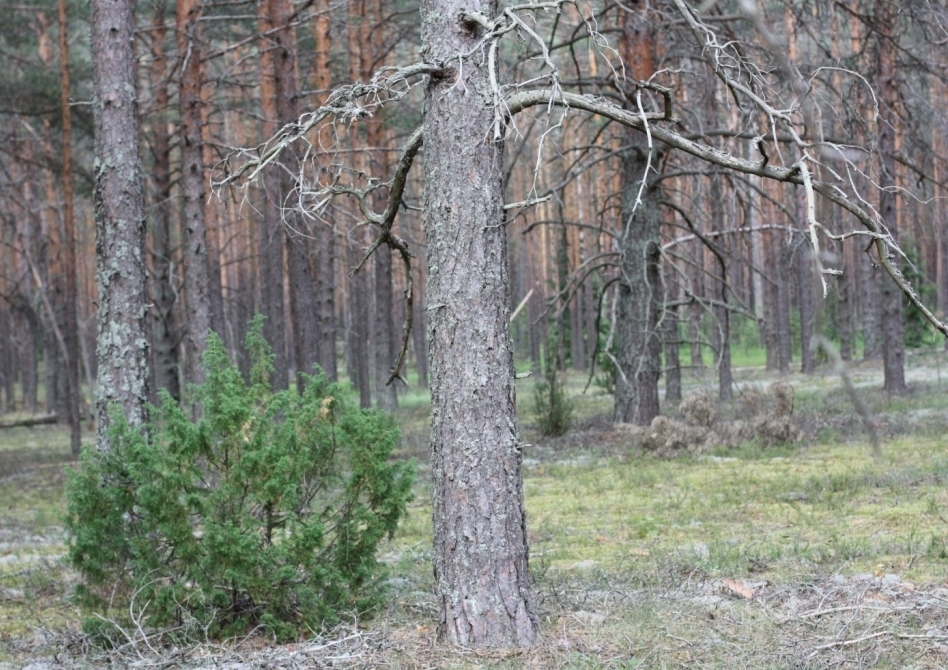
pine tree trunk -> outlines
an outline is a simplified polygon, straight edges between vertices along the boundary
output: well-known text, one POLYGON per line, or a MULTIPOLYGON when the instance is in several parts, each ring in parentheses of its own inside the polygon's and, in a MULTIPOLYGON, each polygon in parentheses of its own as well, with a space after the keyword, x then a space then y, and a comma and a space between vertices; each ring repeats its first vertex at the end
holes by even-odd
POLYGON ((783 376, 788 375, 791 359, 792 340, 790 329, 790 298, 791 288, 790 284, 791 270, 789 263, 789 252, 786 240, 781 239, 778 244, 778 254, 776 260, 777 317, 776 324, 779 373, 783 376))
MULTIPOLYGON (((880 298, 882 309, 884 388, 890 393, 901 394, 907 391, 904 370, 903 316, 903 294, 888 276, 882 274, 880 298)), ((899 240, 896 194, 896 168, 894 156, 896 152, 895 128, 889 122, 881 121, 878 125, 878 149, 881 168, 879 178, 880 191, 879 213, 895 243, 899 240)), ((878 69, 883 110, 883 114, 895 115, 899 102, 894 46, 890 35, 880 35, 878 42, 878 69)), ((894 25, 895 19, 891 4, 888 0, 880 0, 877 4, 877 20, 888 29, 894 25)), ((898 254, 891 254, 891 262, 897 269, 902 265, 898 254)))
MULTIPOLYGON (((317 355, 318 363, 332 382, 338 379, 336 348, 335 289, 336 281, 334 268, 335 254, 335 227, 329 222, 320 221, 316 223, 315 238, 315 247, 312 251, 317 284, 317 355)), ((327 96, 332 83, 331 58, 331 16, 329 10, 329 0, 318 0, 317 5, 317 15, 313 25, 315 43, 314 86, 321 93, 316 96, 316 104, 323 104, 327 96)))
MULTIPOLYGON (((360 407, 365 408, 371 407, 370 371, 367 359, 368 349, 368 323, 369 317, 366 275, 361 272, 350 277, 349 314, 347 371, 350 381, 358 390, 360 398, 360 407)), ((349 240, 347 246, 349 267, 355 267, 362 258, 362 247, 353 240, 349 240)), ((361 230, 353 231, 353 236, 360 234, 361 230)))
MULTIPOLYGON (((295 205, 296 179, 285 171, 281 171, 279 202, 286 203, 284 226, 288 277, 290 292, 290 312, 294 335, 293 346, 298 392, 303 393, 303 373, 312 374, 317 361, 318 347, 318 313, 315 283, 308 250, 308 237, 298 234, 305 229, 303 218, 295 205)), ((297 100, 299 92, 296 38, 296 31, 292 24, 295 9, 289 0, 269 0, 270 22, 277 30, 270 38, 273 45, 278 120, 283 124, 297 120, 297 100)), ((300 163, 293 149, 283 155, 291 170, 295 170, 300 163)))
MULTIPOLYGON (((713 320, 712 341, 716 351, 715 364, 718 372, 719 386, 719 399, 723 401, 728 400, 732 397, 733 380, 731 366, 730 335, 730 312, 728 308, 729 296, 727 260, 727 235, 720 235, 712 243, 712 280, 714 305, 712 309, 713 320)), ((723 189, 720 175, 711 175, 710 197, 712 229, 718 232, 726 230, 726 226, 723 202, 723 189)))
POLYGON ((187 380, 192 383, 203 383, 204 374, 201 362, 211 325, 209 261, 205 215, 205 169, 203 155, 202 118, 203 99, 201 95, 202 77, 200 21, 202 5, 198 0, 179 0, 177 4, 176 27, 178 51, 181 67, 179 90, 179 106, 181 121, 181 189, 183 197, 183 224, 185 236, 185 287, 187 323, 185 346, 187 358, 187 380))
POLYGON ((96 166, 94 190, 98 301, 96 443, 99 450, 109 450, 108 432, 112 407, 118 405, 130 425, 138 425, 145 420, 145 406, 148 396, 148 350, 145 318, 147 294, 145 262, 143 176, 138 146, 139 133, 136 92, 134 40, 134 3, 130 0, 92 0, 93 104, 96 166))
MULTIPOLYGON (((659 310, 663 298, 659 272, 662 187, 652 176, 661 160, 656 150, 649 147, 647 138, 640 132, 629 129, 626 134, 626 142, 631 146, 622 157, 622 231, 620 241, 621 279, 618 285, 618 304, 616 334, 618 372, 616 382, 614 418, 618 422, 648 425, 659 413, 658 381, 661 369, 661 335, 658 331, 659 310), (647 180, 645 189, 640 189, 643 179, 647 180)), ((623 59, 637 79, 647 78, 652 70, 653 38, 645 11, 623 14, 624 23, 621 46, 623 59)))
MULTIPOLYGON (((462 68, 428 80, 425 98, 425 222, 428 277, 427 307, 432 400, 431 437, 434 504, 434 564, 440 611, 439 638, 463 646, 527 647, 536 643, 540 628, 530 593, 526 524, 521 473, 521 445, 517 428, 512 344, 509 329, 507 243, 503 220, 503 142, 493 134, 493 113, 486 54, 475 54, 462 68)), ((431 61, 447 63, 459 53, 476 52, 481 30, 458 22, 462 9, 474 9, 492 19, 496 12, 497 0, 422 0, 424 52, 431 61)))
POLYGON ((170 137, 165 111, 169 106, 169 95, 167 79, 167 57, 163 48, 165 33, 165 4, 159 1, 155 6, 152 27, 152 52, 153 60, 151 85, 154 92, 157 121, 153 124, 151 143, 154 162, 151 172, 155 190, 155 203, 149 218, 152 249, 151 253, 153 273, 151 282, 152 322, 152 354, 155 390, 165 388, 174 399, 180 399, 179 360, 174 315, 176 298, 173 283, 171 232, 172 222, 172 194, 170 158, 170 137))
POLYGON ((70 82, 67 11, 66 0, 58 0, 60 68, 63 177, 63 235, 61 241, 61 270, 63 275, 62 318, 60 329, 63 338, 66 390, 65 407, 68 413, 71 451, 76 458, 80 455, 81 439, 80 400, 82 391, 80 386, 79 361, 78 322, 77 316, 78 298, 76 279, 75 226, 72 163, 72 131, 70 99, 70 82))
MULTIPOLYGON (((264 334, 272 349, 274 356, 274 370, 271 380, 272 387, 276 390, 286 389, 289 385, 284 299, 284 236, 280 203, 281 182, 278 168, 272 167, 263 172, 264 201, 262 205, 263 216, 258 219, 258 258, 261 311, 265 317, 264 334)), ((276 69, 273 44, 269 34, 273 26, 270 15, 268 0, 258 0, 258 27, 262 36, 259 41, 260 104, 263 117, 261 128, 263 136, 268 139, 274 136, 278 128, 276 69)))

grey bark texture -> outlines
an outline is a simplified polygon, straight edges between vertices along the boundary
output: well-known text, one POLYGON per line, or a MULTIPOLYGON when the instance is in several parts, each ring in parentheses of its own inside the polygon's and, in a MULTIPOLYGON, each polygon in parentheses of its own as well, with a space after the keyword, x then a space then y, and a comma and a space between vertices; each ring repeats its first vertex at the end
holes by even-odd
MULTIPOLYGON (((155 190, 153 211, 149 221, 153 275, 151 281, 151 309, 152 357, 154 372, 154 390, 165 388, 173 398, 180 399, 179 364, 174 318, 175 293, 173 285, 171 232, 172 220, 172 199, 170 135, 165 112, 160 111, 151 136, 151 145, 154 161, 151 174, 155 190)), ((155 110, 165 110, 169 104, 167 57, 163 49, 165 30, 165 4, 159 1, 155 6, 152 25, 153 33, 152 55, 154 60, 152 71, 152 86, 155 93, 155 110)))
MULTIPOLYGON (((428 273, 427 313, 432 404, 431 435, 433 489, 434 567, 440 611, 439 638, 460 646, 527 647, 537 642, 539 625, 530 593, 526 523, 521 472, 521 448, 516 417, 513 355, 509 327, 507 245, 503 206, 503 142, 494 140, 492 100, 486 51, 466 60, 463 67, 429 79, 425 97, 425 231, 428 273)), ((478 45, 480 30, 462 23, 461 10, 475 10, 491 19, 497 11, 497 0, 424 0, 421 9, 425 59, 452 68, 458 54, 471 52, 478 45)))
POLYGON ((210 279, 208 267, 208 247, 205 214, 205 173, 203 156, 202 119, 203 100, 201 96, 202 76, 199 22, 202 5, 196 0, 180 0, 177 4, 177 42, 181 68, 179 99, 182 153, 181 186, 183 198, 183 224, 185 235, 185 289, 187 322, 186 349, 188 382, 203 383, 204 374, 201 362, 211 327, 210 279))
POLYGON ((94 204, 96 228, 96 274, 98 293, 98 309, 96 421, 96 447, 101 450, 109 449, 110 407, 118 405, 131 425, 139 425, 145 418, 145 405, 148 395, 148 341, 146 329, 146 271, 145 267, 143 178, 138 143, 139 131, 135 82, 134 21, 134 3, 130 0, 91 0, 91 22, 93 65, 93 104, 95 135, 95 171, 94 204))
POLYGON ((659 412, 658 380, 660 376, 661 334, 658 330, 658 314, 663 297, 659 271, 661 211, 661 184, 649 176, 641 200, 636 206, 641 180, 645 178, 649 151, 644 135, 631 129, 627 134, 632 146, 623 158, 623 202, 622 213, 624 224, 620 245, 622 279, 618 286, 618 310, 615 327, 619 372, 616 379, 615 406, 615 421, 648 426, 659 412))

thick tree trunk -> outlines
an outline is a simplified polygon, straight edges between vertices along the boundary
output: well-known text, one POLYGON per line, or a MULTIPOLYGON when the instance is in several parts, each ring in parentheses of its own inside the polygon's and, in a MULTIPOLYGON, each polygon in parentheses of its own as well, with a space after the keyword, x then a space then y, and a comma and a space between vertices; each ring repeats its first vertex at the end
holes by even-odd
POLYGON ((96 445, 101 450, 109 450, 110 413, 113 406, 119 406, 130 425, 138 425, 145 420, 145 406, 148 396, 148 352, 146 322, 146 285, 144 227, 143 177, 138 145, 139 132, 136 96, 134 37, 134 3, 130 0, 92 0, 93 103, 96 165, 94 190, 98 299, 98 330, 97 347, 98 373, 96 403, 96 445))
MULTIPOLYGON (((429 283, 427 301, 432 401, 432 450, 434 550, 435 575, 440 608, 439 638, 463 646, 531 646, 537 641, 539 625, 530 593, 526 524, 521 473, 521 450, 516 417, 514 366, 509 327, 507 245, 503 206, 503 142, 494 134, 494 117, 486 53, 475 54, 462 68, 428 80, 425 99, 425 232, 429 283)), ((497 0, 422 0, 424 53, 431 62, 450 64, 459 53, 477 52, 481 29, 458 21, 463 9, 476 10, 490 19, 496 14, 497 0)))
POLYGON ((175 400, 180 399, 179 360, 174 315, 176 297, 173 282, 171 233, 172 221, 172 193, 170 159, 170 136, 164 110, 170 106, 167 79, 167 58, 163 46, 165 35, 165 4, 159 1, 155 6, 152 27, 152 53, 153 59, 152 82, 158 119, 153 128, 151 143, 154 160, 152 175, 155 191, 155 201, 150 219, 151 255, 153 272, 151 284, 152 320, 151 324, 155 391, 165 388, 175 400))
MULTIPOLYGON (((647 138, 640 132, 629 129, 626 134, 627 143, 631 146, 622 157, 622 231, 620 240, 621 280, 618 285, 618 312, 615 326, 618 370, 616 381, 614 417, 619 422, 647 425, 660 413, 658 383, 661 369, 661 334, 658 330, 659 309, 663 298, 659 270, 662 213, 661 208, 662 194, 661 181, 655 180, 653 174, 661 160, 656 150, 649 147, 647 138), (647 186, 641 188, 644 179, 647 186)), ((653 37, 644 8, 625 15, 621 47, 623 59, 635 79, 643 80, 652 74, 653 37)))
POLYGON ((615 405, 615 421, 647 426, 659 412, 658 382, 660 374, 661 335, 658 331, 659 306, 662 298, 658 265, 660 252, 661 190, 657 183, 649 183, 636 206, 636 201, 648 159, 648 147, 640 132, 627 136, 633 146, 623 159, 623 215, 624 227, 621 239, 621 280, 618 286, 618 305, 616 329, 617 360, 619 369, 616 380, 615 405))
POLYGON ((183 198, 183 224, 185 235, 185 289, 187 312, 187 333, 185 343, 187 359, 187 379, 194 384, 203 382, 204 374, 201 362, 211 325, 211 318, 207 234, 205 216, 204 161, 203 157, 202 116, 203 99, 201 95, 202 75, 200 24, 202 5, 198 0, 178 0, 176 21, 178 53, 181 64, 179 99, 182 150, 181 187, 183 198))

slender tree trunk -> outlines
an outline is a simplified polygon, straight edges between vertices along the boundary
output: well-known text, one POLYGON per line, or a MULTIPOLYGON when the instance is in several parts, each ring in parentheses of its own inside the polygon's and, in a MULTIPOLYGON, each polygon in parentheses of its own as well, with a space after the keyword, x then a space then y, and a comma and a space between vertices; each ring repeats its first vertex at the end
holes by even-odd
MULTIPOLYGON (((280 175, 274 168, 263 171, 264 201, 262 206, 263 216, 258 223, 258 260, 262 312, 265 317, 264 336, 270 344, 274 355, 274 370, 271 381, 273 388, 280 390, 288 388, 289 380, 284 303, 284 234, 282 228, 282 215, 279 198, 281 190, 280 175)), ((276 108, 277 93, 274 45, 268 34, 273 27, 269 11, 269 0, 258 0, 259 31, 264 36, 259 40, 260 103, 263 117, 262 132, 264 137, 269 138, 276 134, 278 112, 276 108)))
MULTIPOLYGON (((712 339, 716 351, 715 364, 718 372, 720 400, 729 400, 732 396, 733 382, 731 364, 730 337, 730 312, 728 308, 729 296, 727 261, 728 255, 728 241, 726 235, 719 235, 712 243, 712 294, 715 301, 712 311, 714 319, 712 339)), ((723 204, 723 188, 720 175, 711 175, 710 197, 712 229, 720 233, 727 229, 723 204)))
MULTIPOLYGON (((317 312, 318 362, 330 380, 334 381, 338 379, 336 348, 335 291, 335 274, 334 269, 336 232, 331 222, 321 221, 316 224, 314 258, 316 271, 317 291, 317 312)), ((317 5, 317 15, 313 24, 315 42, 314 87, 321 92, 317 97, 317 103, 321 104, 325 101, 332 83, 331 60, 331 26, 329 0, 318 0, 317 5)))
POLYGON ((63 231, 61 255, 61 270, 64 276, 62 300, 62 311, 63 319, 60 325, 65 347, 64 359, 67 396, 64 403, 68 413, 71 451, 75 458, 79 456, 81 445, 81 430, 80 407, 81 390, 79 372, 79 351, 77 309, 78 297, 76 280, 75 225, 72 162, 72 132, 70 98, 70 80, 67 9, 66 0, 58 0, 60 69, 62 136, 63 231))
MULTIPOLYGON (((367 282, 365 274, 360 272, 350 278, 349 312, 350 318, 348 333, 348 347, 347 370, 350 381, 359 391, 361 408, 371 408, 370 370, 367 359, 368 349, 368 322, 369 318, 367 282)), ((362 247, 353 240, 349 240, 347 247, 349 267, 355 267, 362 258, 362 247)), ((354 231, 352 235, 357 235, 360 231, 354 231)))
POLYGON ((791 360, 792 342, 790 327, 790 291, 791 268, 789 262, 789 251, 786 239, 781 239, 778 244, 778 254, 776 261, 777 318, 776 323, 777 333, 779 373, 783 376, 788 374, 791 360))
MULTIPOLYGON (((812 348, 813 328, 813 289, 811 260, 809 256, 809 247, 802 243, 795 253, 797 276, 798 298, 801 328, 801 372, 805 374, 813 373, 815 367, 814 353, 812 348)), ((842 309, 842 298, 840 304, 840 313, 841 331, 843 318, 842 309)))
POLYGON ((881 342, 882 338, 881 325, 880 291, 879 289, 881 272, 877 270, 876 263, 869 253, 861 253, 859 260, 861 294, 860 299, 862 310, 862 325, 864 344, 863 358, 867 360, 877 358, 881 353, 881 342))
POLYGON ((145 318, 147 297, 145 262, 143 178, 138 145, 139 131, 136 99, 134 37, 134 3, 130 0, 92 0, 93 108, 94 115, 96 168, 94 189, 98 299, 98 332, 97 345, 98 375, 96 405, 97 448, 109 450, 110 411, 117 405, 131 425, 138 425, 145 420, 145 406, 148 396, 148 350, 145 318))
POLYGON ((202 127, 202 60, 200 21, 203 4, 198 0, 178 0, 176 20, 177 41, 181 72, 179 89, 182 153, 181 186, 183 197, 183 223, 185 235, 185 288, 187 312, 187 331, 185 348, 187 356, 187 379, 194 384, 203 382, 204 374, 201 362, 211 325, 209 261, 205 215, 204 165, 202 127))
POLYGON ((152 53, 153 59, 152 82, 158 119, 154 124, 151 141, 154 162, 152 170, 156 200, 150 222, 152 267, 153 268, 151 298, 152 306, 152 339, 155 389, 166 389, 175 400, 180 400, 179 362, 174 313, 176 298, 174 287, 171 235, 172 219, 171 148, 165 111, 169 106, 167 57, 164 51, 165 27, 165 2, 156 2, 153 16, 152 31, 152 53))
MULTIPOLYGON (((293 344, 298 393, 303 391, 303 373, 312 374, 318 355, 318 310, 315 283, 308 251, 308 237, 300 234, 304 229, 304 220, 297 208, 293 205, 296 180, 293 176, 281 171, 279 198, 281 203, 286 205, 284 225, 290 302, 290 312, 294 335, 293 344)), ((269 0, 270 22, 277 30, 272 36, 278 118, 281 124, 297 120, 297 99, 299 92, 296 40, 296 31, 292 24, 295 11, 290 0, 269 0)), ((300 160, 291 149, 285 156, 292 170, 297 168, 300 160)))
MULTIPOLYGON (((900 394, 907 392, 904 371, 903 312, 903 300, 902 293, 888 276, 881 275, 881 300, 882 308, 884 387, 889 393, 900 394)), ((878 125, 878 148, 881 171, 879 176, 880 188, 879 213, 894 241, 898 244, 899 236, 896 195, 896 166, 895 161, 896 145, 895 130, 890 123, 882 121, 878 125)), ((880 91, 884 112, 895 116, 899 103, 895 48, 890 35, 880 35, 878 41, 878 70, 880 77, 880 91)), ((878 0, 876 18, 886 30, 890 30, 894 25, 895 17, 890 0, 878 0)), ((897 269, 902 265, 898 254, 892 254, 891 262, 897 269)))
MULTIPOLYGON (((679 306, 667 306, 664 311, 663 322, 664 329, 665 379, 665 401, 673 407, 682 401, 682 380, 681 375, 679 321, 679 306)), ((679 292, 677 282, 671 284, 667 300, 673 302, 679 299, 679 292)))
MULTIPOLYGON (((434 566, 440 610, 439 638, 454 644, 468 646, 526 647, 536 643, 540 628, 530 593, 526 524, 521 473, 521 446, 517 427, 512 344, 509 329, 507 243, 503 220, 503 141, 493 132, 494 117, 486 53, 467 61, 464 68, 428 80, 425 98, 425 232, 429 283, 427 300, 432 402, 431 446, 434 502, 434 566)), ((457 22, 463 9, 477 10, 491 19, 497 11, 497 0, 422 0, 423 50, 432 62, 448 63, 456 54, 477 51, 481 29, 457 22)))

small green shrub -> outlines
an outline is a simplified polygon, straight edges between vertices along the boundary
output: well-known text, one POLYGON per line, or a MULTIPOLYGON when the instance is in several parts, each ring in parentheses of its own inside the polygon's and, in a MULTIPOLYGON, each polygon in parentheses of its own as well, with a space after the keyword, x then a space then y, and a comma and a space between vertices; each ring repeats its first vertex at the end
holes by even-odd
POLYGON ((411 464, 388 462, 400 436, 392 419, 382 413, 356 409, 344 387, 329 383, 322 373, 307 378, 302 397, 292 391, 272 392, 268 384, 273 358, 261 334, 262 317, 255 318, 246 342, 253 364, 249 385, 229 360, 221 340, 212 334, 203 361, 208 381, 194 390, 204 416, 193 422, 166 392, 161 394, 160 407, 150 409, 154 422, 141 429, 130 426, 116 412, 109 453, 87 450, 69 480, 67 528, 71 536, 69 558, 82 574, 85 601, 100 608, 107 603, 120 612, 122 602, 144 609, 147 623, 157 627, 193 622, 217 637, 238 634, 257 626, 280 639, 293 638, 302 628, 331 622, 345 612, 363 610, 377 600, 382 572, 375 556, 379 542, 394 531, 410 497, 413 473, 411 464))
POLYGON ((559 370, 556 340, 552 336, 545 347, 543 376, 535 385, 533 398, 534 412, 537 422, 538 431, 544 436, 557 436, 565 434, 571 425, 573 404, 567 395, 559 370))

